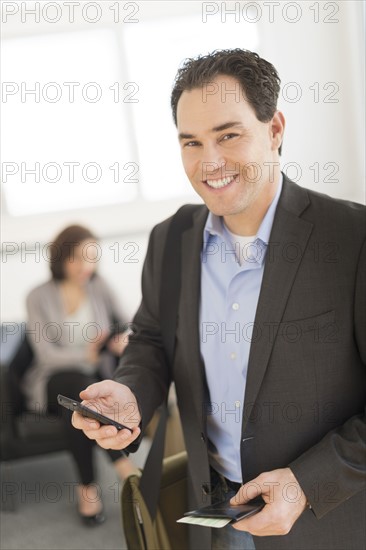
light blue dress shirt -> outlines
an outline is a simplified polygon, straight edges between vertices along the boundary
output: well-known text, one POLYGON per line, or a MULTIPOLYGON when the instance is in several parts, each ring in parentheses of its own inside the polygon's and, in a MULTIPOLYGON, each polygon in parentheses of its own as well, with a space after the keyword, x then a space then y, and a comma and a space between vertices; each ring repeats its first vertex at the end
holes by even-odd
POLYGON ((242 248, 241 262, 238 261, 239 243, 233 242, 233 236, 227 230, 222 218, 209 213, 204 229, 201 260, 200 347, 203 359, 210 396, 210 404, 207 408, 207 422, 210 462, 214 469, 232 481, 242 482, 240 450, 241 431, 247 372, 251 340, 256 337, 254 322, 264 269, 266 251, 282 186, 282 173, 281 180, 274 198, 262 221, 256 236, 242 248))

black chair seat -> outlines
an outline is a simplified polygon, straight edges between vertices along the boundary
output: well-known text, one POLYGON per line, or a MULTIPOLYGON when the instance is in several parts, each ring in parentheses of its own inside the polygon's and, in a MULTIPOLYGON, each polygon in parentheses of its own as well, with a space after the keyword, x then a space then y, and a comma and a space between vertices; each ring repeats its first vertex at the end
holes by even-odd
POLYGON ((16 418, 15 422, 17 434, 20 440, 28 441, 31 437, 38 441, 39 441, 45 438, 48 440, 57 439, 64 440, 65 438, 63 425, 60 419, 54 415, 40 416, 30 412, 24 412, 21 416, 16 418))
MULTIPOLYGON (((21 380, 31 363, 32 357, 32 351, 24 333, 25 325, 21 323, 18 332, 14 331, 14 324, 10 325, 12 330, 7 331, 3 324, 1 328, 1 344, 0 385, 1 397, 0 462, 9 463, 14 460, 68 450, 68 441, 60 418, 56 415, 26 411, 24 397, 21 391, 21 380)), ((1 503, 7 508, 6 503, 1 503)))

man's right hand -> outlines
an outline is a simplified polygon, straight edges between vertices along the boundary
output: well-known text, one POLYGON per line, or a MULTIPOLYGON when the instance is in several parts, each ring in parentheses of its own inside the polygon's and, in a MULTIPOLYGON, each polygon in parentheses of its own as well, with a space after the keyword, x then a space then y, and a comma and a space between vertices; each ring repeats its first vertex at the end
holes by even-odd
POLYGON ((112 380, 105 380, 89 386, 80 393, 83 405, 87 406, 108 417, 131 428, 133 433, 126 429, 118 431, 113 425, 102 425, 97 421, 87 418, 76 412, 73 413, 71 422, 75 428, 83 430, 84 434, 90 439, 94 440, 102 447, 106 449, 120 450, 125 448, 138 438, 141 431, 139 427, 141 420, 140 414, 135 396, 128 387, 112 380))

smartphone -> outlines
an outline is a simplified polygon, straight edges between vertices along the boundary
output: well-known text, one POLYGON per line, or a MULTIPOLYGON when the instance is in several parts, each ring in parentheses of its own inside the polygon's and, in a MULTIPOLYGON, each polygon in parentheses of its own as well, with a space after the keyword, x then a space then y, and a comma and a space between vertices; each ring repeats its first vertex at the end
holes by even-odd
POLYGON ((109 418, 99 413, 94 410, 89 408, 77 401, 64 396, 59 394, 57 398, 59 404, 64 407, 72 411, 81 413, 85 417, 90 418, 96 420, 102 424, 116 426, 117 430, 128 429, 132 434, 133 430, 132 429, 109 418))

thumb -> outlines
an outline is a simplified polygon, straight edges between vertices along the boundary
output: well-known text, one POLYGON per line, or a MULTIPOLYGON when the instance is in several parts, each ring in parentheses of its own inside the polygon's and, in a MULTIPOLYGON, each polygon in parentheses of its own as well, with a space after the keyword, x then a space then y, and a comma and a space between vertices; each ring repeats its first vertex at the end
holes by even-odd
POLYGON ((262 494, 262 487, 258 481, 258 477, 252 480, 241 486, 237 493, 230 500, 230 504, 233 505, 244 504, 257 497, 262 494))
POLYGON ((79 393, 80 398, 84 400, 89 400, 108 396, 111 392, 111 388, 109 387, 108 380, 100 382, 98 382, 90 385, 79 393))

